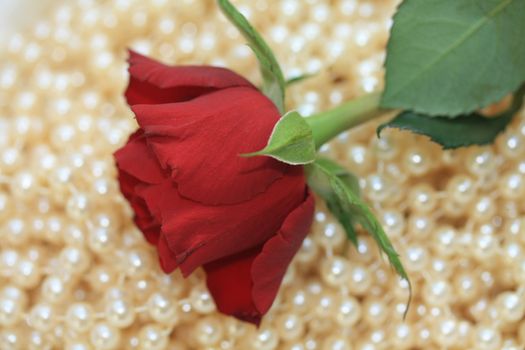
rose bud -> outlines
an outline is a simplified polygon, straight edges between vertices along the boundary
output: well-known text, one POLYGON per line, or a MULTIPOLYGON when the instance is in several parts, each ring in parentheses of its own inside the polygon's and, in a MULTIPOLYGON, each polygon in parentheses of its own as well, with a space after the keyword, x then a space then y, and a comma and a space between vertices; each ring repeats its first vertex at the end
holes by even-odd
POLYGON ((207 285, 220 312, 257 325, 273 303, 288 265, 299 248, 311 225, 315 203, 308 189, 302 167, 288 165, 269 157, 243 157, 239 155, 263 149, 281 115, 274 104, 246 79, 227 69, 207 66, 168 66, 130 51, 130 81, 125 95, 140 127, 115 154, 121 191, 133 209, 135 223, 149 242, 157 247, 161 267, 168 274, 178 267, 186 277, 201 265, 207 273, 207 285))

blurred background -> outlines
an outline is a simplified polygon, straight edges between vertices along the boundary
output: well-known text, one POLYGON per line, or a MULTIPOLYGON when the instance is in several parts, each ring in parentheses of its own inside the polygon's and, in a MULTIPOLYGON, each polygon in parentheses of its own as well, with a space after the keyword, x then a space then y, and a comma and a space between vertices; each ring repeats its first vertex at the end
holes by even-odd
POLYGON ((32 24, 31 22, 47 13, 59 0, 0 0, 0 42, 4 43, 11 34, 24 28, 32 24))

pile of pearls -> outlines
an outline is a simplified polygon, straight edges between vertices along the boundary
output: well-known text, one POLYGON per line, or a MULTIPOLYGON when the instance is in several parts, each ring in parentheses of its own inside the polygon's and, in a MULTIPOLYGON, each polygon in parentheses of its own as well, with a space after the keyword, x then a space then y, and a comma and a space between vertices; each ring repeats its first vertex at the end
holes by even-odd
MULTIPOLYGON (((147 244, 132 223, 132 212, 118 190, 112 154, 137 126, 121 95, 126 86, 126 46, 169 63, 222 65, 230 67, 255 81, 259 79, 255 60, 234 27, 221 16, 212 1, 190 0, 71 0, 62 5, 28 31, 12 36, 0 53, 0 349, 51 349, 84 350, 138 349, 161 350, 213 349, 304 350, 445 349, 518 350, 525 341, 525 205, 525 122, 523 112, 494 145, 446 152, 422 137, 388 129, 380 140, 374 136, 374 123, 342 135, 321 150, 361 176, 363 191, 399 252, 413 283, 413 301, 404 321, 409 286, 393 273, 368 235, 361 231, 358 247, 351 246, 336 221, 319 201, 312 230, 290 267, 276 301, 259 329, 218 313, 205 285, 202 270, 183 280, 178 271, 168 276, 160 271, 154 249, 147 244)), ((289 77, 316 71, 318 75, 288 89, 288 105, 307 116, 351 98, 381 88, 383 59, 388 30, 397 1, 317 0, 240 0, 234 2, 270 42, 289 77)))

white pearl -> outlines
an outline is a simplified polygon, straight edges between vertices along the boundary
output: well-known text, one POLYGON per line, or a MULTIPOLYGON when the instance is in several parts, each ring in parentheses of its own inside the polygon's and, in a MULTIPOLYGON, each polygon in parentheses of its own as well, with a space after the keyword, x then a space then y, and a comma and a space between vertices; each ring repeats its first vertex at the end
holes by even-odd
POLYGON ((71 304, 67 310, 65 317, 66 325, 76 331, 80 332, 84 332, 90 329, 93 324, 94 320, 94 312, 92 308, 89 304, 81 303, 71 304))
POLYGON ((120 340, 120 332, 115 328, 105 323, 102 322, 95 324, 90 333, 90 339, 91 343, 96 349, 105 350, 111 350, 115 349, 119 346, 120 340))

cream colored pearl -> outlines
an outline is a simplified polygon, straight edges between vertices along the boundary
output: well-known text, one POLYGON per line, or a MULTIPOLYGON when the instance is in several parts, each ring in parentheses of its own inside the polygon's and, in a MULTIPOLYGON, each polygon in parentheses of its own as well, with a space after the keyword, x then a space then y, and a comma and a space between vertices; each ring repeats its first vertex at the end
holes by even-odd
POLYGON ((68 307, 65 317, 65 321, 66 326, 78 332, 84 332, 88 330, 92 327, 94 320, 94 312, 90 304, 83 303, 76 303, 68 307))
POLYGON ((55 324, 56 320, 55 310, 48 304, 41 303, 33 306, 29 313, 28 318, 28 324, 35 329, 39 331, 46 332, 53 328, 55 324))
POLYGON ((302 320, 300 316, 295 314, 289 313, 282 315, 276 319, 276 328, 280 338, 286 341, 290 341, 299 339, 303 335, 304 329, 304 325, 302 320))
POLYGON ((500 316, 502 321, 507 322, 516 322, 522 319, 525 314, 525 303, 522 299, 522 296, 516 293, 506 292, 499 295, 496 299, 496 303, 500 312, 500 316))
POLYGON ((483 325, 478 325, 475 330, 473 334, 473 342, 476 348, 482 350, 493 350, 500 349, 501 343, 501 335, 498 330, 489 326, 483 325))
POLYGON ((76 275, 81 275, 89 268, 90 264, 89 256, 83 249, 75 247, 65 247, 61 252, 59 257, 60 267, 68 273, 76 275))
POLYGON ((340 324, 345 327, 350 327, 356 324, 360 319, 362 315, 361 307, 359 303, 355 298, 351 297, 344 297, 340 302, 337 308, 336 320, 340 324))
POLYGON ((338 257, 334 257, 323 261, 321 265, 320 272, 323 279, 327 284, 335 287, 340 286, 347 283, 350 276, 350 267, 346 259, 338 257))
POLYGON ((125 328, 131 325, 135 318, 135 313, 133 307, 127 299, 123 298, 113 298, 106 301, 105 312, 105 316, 107 321, 109 325, 119 328, 125 328))
POLYGON ((216 319, 211 317, 207 317, 200 320, 195 324, 194 333, 195 338, 197 342, 203 346, 211 346, 218 343, 221 338, 223 333, 223 329, 221 323, 216 319))
POLYGON ((263 328, 256 332, 252 343, 255 349, 262 350, 271 350, 276 349, 277 345, 278 345, 279 339, 275 330, 270 328, 263 328))
POLYGON ((150 316, 154 321, 164 324, 176 324, 179 318, 177 313, 177 309, 174 304, 172 300, 167 296, 159 292, 152 294, 148 300, 147 305, 150 316))
POLYGON ((168 339, 167 335, 164 330, 159 327, 155 325, 147 325, 140 330, 139 335, 139 349, 148 350, 160 350, 165 349, 168 344, 168 339))
POLYGON ((323 341, 322 350, 352 350, 352 348, 348 341, 345 338, 336 336, 330 336, 330 337, 326 339, 323 341))
POLYGON ((209 292, 206 287, 203 285, 193 289, 190 296, 192 303, 193 308, 199 313, 208 314, 215 311, 215 304, 209 292))
POLYGON ((426 184, 420 184, 411 189, 409 195, 409 204, 411 209, 416 212, 427 213, 431 212, 435 208, 437 204, 436 191, 430 185, 426 184))
POLYGON ((67 296, 68 292, 68 287, 63 279, 57 276, 51 276, 53 275, 47 277, 44 281, 42 285, 42 297, 47 301, 52 303, 56 303, 62 300, 67 296))
POLYGON ((22 316, 23 306, 19 300, 11 298, 5 297, 0 297, 0 325, 3 327, 9 327, 14 325, 20 320, 22 316))
POLYGON ((103 322, 99 322, 93 326, 90 332, 90 341, 93 346, 97 349, 106 350, 112 350, 118 348, 120 341, 120 332, 118 329, 111 326, 103 322))
POLYGON ((41 270, 36 263, 30 260, 23 259, 18 262, 16 266, 16 273, 13 277, 14 282, 22 287, 27 288, 32 288, 36 286, 41 280, 42 273, 41 270))

